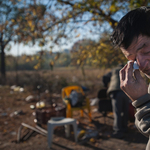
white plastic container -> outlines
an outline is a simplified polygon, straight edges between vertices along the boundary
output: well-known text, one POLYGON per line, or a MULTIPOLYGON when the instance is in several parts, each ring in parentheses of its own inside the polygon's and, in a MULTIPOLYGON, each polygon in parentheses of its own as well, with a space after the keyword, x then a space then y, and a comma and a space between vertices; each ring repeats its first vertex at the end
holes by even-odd
MULTIPOLYGON (((133 68, 134 70, 139 69, 139 67, 136 61, 134 61, 133 68)), ((132 61, 127 61, 130 62, 132 61)))

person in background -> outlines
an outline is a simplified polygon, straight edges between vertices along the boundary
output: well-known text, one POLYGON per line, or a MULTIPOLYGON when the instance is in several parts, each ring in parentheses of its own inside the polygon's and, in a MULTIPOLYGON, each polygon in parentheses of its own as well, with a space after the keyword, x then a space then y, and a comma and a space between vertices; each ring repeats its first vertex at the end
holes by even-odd
POLYGON ((120 68, 121 70, 123 66, 124 65, 120 64, 112 70, 111 74, 110 83, 108 88, 107 93, 111 99, 112 104, 112 108, 114 116, 114 122, 113 127, 114 133, 113 131, 112 137, 117 138, 123 138, 128 129, 129 110, 129 103, 130 99, 128 97, 120 88, 120 81, 119 74, 120 68))
MULTIPOLYGON (((111 39, 115 47, 119 47, 125 56, 129 61, 121 70, 120 73, 120 85, 121 89, 125 92, 132 101, 132 105, 136 108, 135 119, 135 124, 139 131, 145 135, 145 136, 150 137, 150 87, 141 75, 141 73, 144 73, 149 79, 150 77, 150 7, 146 7, 145 6, 132 10, 125 15, 119 22, 111 36, 111 39), (139 69, 133 70, 133 64, 136 59, 138 66, 139 64, 139 69)), ((150 150, 150 138, 147 144, 146 149, 146 150, 150 150)))
POLYGON ((109 85, 111 76, 112 74, 111 70, 109 73, 108 71, 108 73, 103 75, 102 80, 103 83, 105 88, 107 89, 109 85))

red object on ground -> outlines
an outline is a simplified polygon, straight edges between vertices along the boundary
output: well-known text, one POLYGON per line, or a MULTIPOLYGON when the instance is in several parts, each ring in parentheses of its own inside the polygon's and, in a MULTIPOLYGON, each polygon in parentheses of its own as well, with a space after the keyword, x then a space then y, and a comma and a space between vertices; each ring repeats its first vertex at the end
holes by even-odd
POLYGON ((59 103, 54 107, 52 106, 41 108, 36 109, 36 118, 38 123, 43 124, 47 124, 48 120, 52 118, 50 117, 66 117, 66 109, 65 105, 59 103))

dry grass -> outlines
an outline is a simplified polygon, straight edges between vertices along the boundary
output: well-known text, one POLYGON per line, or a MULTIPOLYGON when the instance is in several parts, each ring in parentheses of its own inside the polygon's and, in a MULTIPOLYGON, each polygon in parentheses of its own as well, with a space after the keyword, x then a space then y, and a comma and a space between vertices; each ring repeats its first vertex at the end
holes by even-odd
POLYGON ((48 88, 56 92, 60 92, 60 91, 64 86, 71 85, 75 84, 85 86, 95 91, 96 92, 103 86, 102 81, 102 77, 105 73, 109 71, 108 69, 97 69, 89 68, 85 69, 85 76, 83 76, 82 71, 81 69, 71 68, 56 68, 52 71, 48 70, 34 71, 18 71, 17 74, 17 78, 16 76, 16 72, 7 72, 7 85, 14 85, 16 84, 24 87, 27 86, 33 89, 37 87, 36 86, 40 84, 41 85, 45 88, 48 88))

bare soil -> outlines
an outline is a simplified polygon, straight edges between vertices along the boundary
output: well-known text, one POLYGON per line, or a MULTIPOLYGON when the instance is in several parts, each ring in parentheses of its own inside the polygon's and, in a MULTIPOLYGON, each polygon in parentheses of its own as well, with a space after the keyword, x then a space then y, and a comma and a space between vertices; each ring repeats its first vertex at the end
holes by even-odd
MULTIPOLYGON (((78 128, 86 131, 93 130, 93 132, 97 131, 98 135, 85 139, 79 139, 78 143, 74 143, 74 138, 72 128, 71 129, 71 134, 68 139, 65 135, 64 127, 56 127, 51 148, 48 147, 47 137, 42 135, 35 132, 26 140, 18 143, 17 140, 18 130, 22 122, 30 125, 34 127, 37 125, 34 121, 35 117, 35 109, 31 109, 29 105, 35 105, 37 101, 35 100, 28 102, 25 101, 25 98, 30 95, 36 95, 37 93, 30 91, 25 90, 24 92, 14 92, 9 89, 11 88, 6 86, 4 87, 0 87, 0 150, 47 150, 51 149, 56 150, 144 150, 146 146, 148 139, 141 134, 135 127, 133 122, 129 122, 128 127, 129 127, 128 131, 123 139, 111 138, 113 121, 113 116, 112 112, 108 113, 107 117, 103 117, 103 115, 97 111, 97 106, 91 106, 92 116, 92 122, 90 122, 88 117, 85 113, 83 118, 80 117, 80 112, 75 112, 72 117, 77 118, 78 128)), ((60 94, 54 94, 53 97, 55 101, 60 103, 62 102, 60 94)), ((91 97, 95 98, 95 95, 91 95, 92 91, 88 92, 90 93, 86 93, 91 97)), ((47 125, 41 125, 46 131, 47 129, 47 125)))

